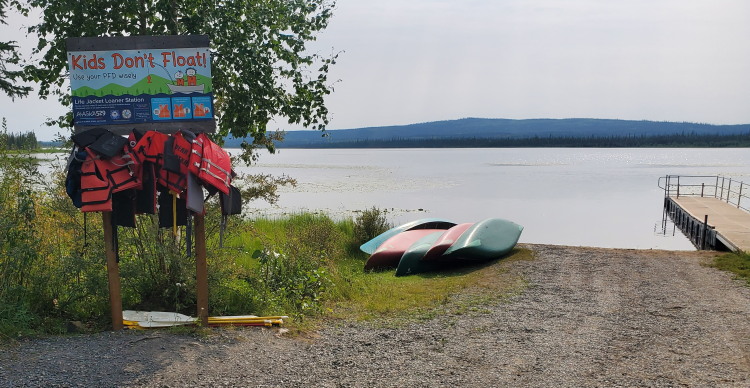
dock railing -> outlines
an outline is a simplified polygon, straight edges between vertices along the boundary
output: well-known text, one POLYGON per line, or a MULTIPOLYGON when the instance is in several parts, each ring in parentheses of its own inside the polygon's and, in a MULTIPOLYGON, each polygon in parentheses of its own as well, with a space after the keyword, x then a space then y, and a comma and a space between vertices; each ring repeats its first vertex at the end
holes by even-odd
POLYGON ((669 175, 659 178, 658 184, 659 188, 663 189, 665 198, 670 197, 692 196, 709 197, 713 197, 719 199, 746 211, 750 211, 750 185, 738 180, 734 180, 723 176, 697 176, 675 175, 669 175))

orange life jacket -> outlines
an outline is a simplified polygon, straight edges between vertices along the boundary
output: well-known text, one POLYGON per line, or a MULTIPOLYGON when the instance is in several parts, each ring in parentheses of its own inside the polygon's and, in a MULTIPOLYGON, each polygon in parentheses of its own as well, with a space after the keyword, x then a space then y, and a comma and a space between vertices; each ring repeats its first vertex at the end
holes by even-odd
POLYGON ((81 209, 83 212, 112 211, 112 194, 129 189, 138 187, 141 182, 132 174, 131 167, 134 163, 129 156, 121 153, 108 159, 103 159, 87 147, 86 150, 87 157, 81 166, 81 181, 82 205, 81 209))
POLYGON ((81 201, 82 203, 81 212, 112 211, 112 207, 110 183, 97 167, 95 160, 90 151, 87 151, 87 158, 82 162, 81 169, 81 201))
POLYGON ((97 169, 102 176, 109 181, 111 192, 115 193, 140 186, 140 181, 132 174, 131 167, 135 164, 128 155, 121 153, 108 159, 103 159, 94 155, 91 151, 88 151, 89 157, 93 159, 97 169))

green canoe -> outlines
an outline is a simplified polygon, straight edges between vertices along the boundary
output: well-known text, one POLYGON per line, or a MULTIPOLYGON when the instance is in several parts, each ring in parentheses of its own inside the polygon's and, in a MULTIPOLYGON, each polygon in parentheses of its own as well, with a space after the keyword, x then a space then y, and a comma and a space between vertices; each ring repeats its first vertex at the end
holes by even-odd
POLYGON ((475 224, 465 231, 445 252, 443 256, 448 256, 452 259, 460 259, 484 261, 498 258, 508 253, 516 244, 521 234, 523 227, 511 221, 497 218, 492 218, 481 221, 475 224))
POLYGON ((426 253, 433 245, 446 231, 441 230, 422 237, 413 244, 405 251, 400 260, 396 271, 395 276, 404 276, 418 273, 434 271, 442 264, 434 261, 423 261, 422 259, 426 253))

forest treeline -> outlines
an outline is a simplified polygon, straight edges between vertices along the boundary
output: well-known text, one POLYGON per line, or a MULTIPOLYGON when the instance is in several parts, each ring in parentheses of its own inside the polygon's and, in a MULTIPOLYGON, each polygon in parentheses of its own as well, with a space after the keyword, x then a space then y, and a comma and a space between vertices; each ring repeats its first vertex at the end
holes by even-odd
POLYGON ((0 149, 13 150, 34 150, 38 148, 39 144, 35 135, 33 132, 19 133, 8 133, 4 131, 0 131, 0 149))
POLYGON ((304 148, 485 148, 560 147, 601 148, 674 147, 703 147, 707 148, 730 147, 750 147, 750 132, 745 134, 725 135, 708 135, 689 133, 649 136, 645 135, 635 136, 599 136, 579 137, 537 136, 526 138, 481 138, 477 137, 465 138, 444 138, 404 139, 396 138, 388 140, 379 140, 367 139, 343 142, 329 142, 312 145, 304 148))

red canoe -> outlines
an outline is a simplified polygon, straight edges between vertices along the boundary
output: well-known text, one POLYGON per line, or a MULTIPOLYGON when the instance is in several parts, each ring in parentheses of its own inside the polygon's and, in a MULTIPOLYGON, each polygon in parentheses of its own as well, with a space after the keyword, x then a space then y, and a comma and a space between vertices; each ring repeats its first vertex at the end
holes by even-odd
POLYGON ((429 261, 438 260, 443 253, 470 227, 474 224, 472 223, 463 223, 452 227, 443 234, 438 239, 429 249, 422 258, 423 261, 429 261))
POLYGON ((419 229, 415 230, 410 230, 399 233, 391 237, 381 244, 374 253, 370 256, 365 265, 364 270, 370 270, 388 268, 392 268, 397 266, 402 256, 409 248, 413 244, 420 239, 430 234, 445 230, 437 229, 419 229))

